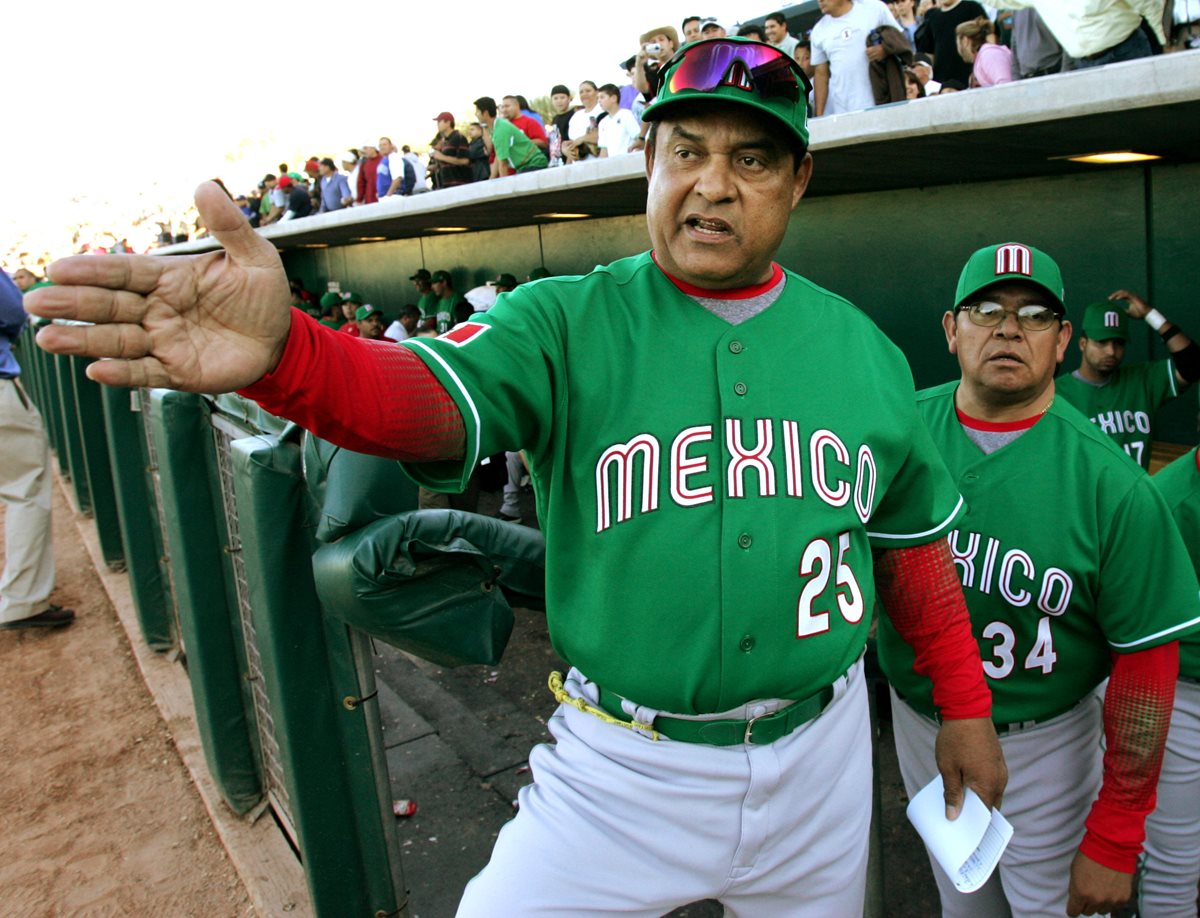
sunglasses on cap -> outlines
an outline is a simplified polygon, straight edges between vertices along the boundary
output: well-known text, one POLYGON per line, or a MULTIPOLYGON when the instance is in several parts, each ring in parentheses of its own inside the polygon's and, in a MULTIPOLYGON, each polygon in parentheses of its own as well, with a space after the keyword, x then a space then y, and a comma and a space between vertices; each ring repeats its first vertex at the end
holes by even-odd
POLYGON ((810 92, 812 87, 799 65, 787 54, 772 46, 756 42, 717 39, 684 46, 663 68, 671 73, 666 86, 671 94, 686 89, 708 92, 725 85, 754 90, 764 100, 777 97, 795 103, 810 92))

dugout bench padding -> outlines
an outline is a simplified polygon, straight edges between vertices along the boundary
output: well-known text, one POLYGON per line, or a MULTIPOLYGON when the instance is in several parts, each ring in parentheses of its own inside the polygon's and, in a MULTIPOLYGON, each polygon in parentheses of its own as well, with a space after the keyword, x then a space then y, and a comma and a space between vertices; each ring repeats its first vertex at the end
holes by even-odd
POLYGON ((134 607, 143 639, 153 649, 162 653, 178 645, 164 560, 165 549, 161 542, 158 510, 149 481, 150 475, 144 428, 140 416, 131 409, 142 398, 139 391, 99 386, 119 527, 134 607))
POLYGON ((157 458, 162 504, 160 509, 179 617, 180 639, 184 647, 198 728, 208 768, 224 800, 236 814, 246 813, 262 799, 263 788, 247 710, 251 710, 235 606, 231 604, 224 551, 228 542, 216 509, 220 488, 214 484, 212 433, 207 406, 199 395, 157 389, 142 393, 150 399, 151 429, 157 458))
POLYGON ((292 427, 279 436, 259 435, 231 441, 230 452, 239 521, 240 544, 264 686, 268 696, 293 826, 315 912, 327 916, 395 914, 404 900, 397 842, 383 759, 371 737, 380 733, 379 711, 368 664, 365 675, 355 663, 354 636, 345 625, 324 615, 313 584, 311 510, 301 470, 300 432, 292 427))

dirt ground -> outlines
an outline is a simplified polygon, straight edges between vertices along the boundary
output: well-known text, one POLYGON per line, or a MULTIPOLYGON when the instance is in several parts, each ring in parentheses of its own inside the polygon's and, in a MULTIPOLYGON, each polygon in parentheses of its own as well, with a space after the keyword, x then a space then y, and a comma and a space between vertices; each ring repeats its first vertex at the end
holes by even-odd
POLYGON ((65 630, 0 631, 0 806, 4 827, 0 835, 0 912, 13 918, 32 916, 204 915, 243 918, 254 914, 250 901, 222 847, 137 668, 127 640, 74 527, 73 512, 55 486, 54 541, 58 570, 54 602, 76 609, 77 621, 65 630))

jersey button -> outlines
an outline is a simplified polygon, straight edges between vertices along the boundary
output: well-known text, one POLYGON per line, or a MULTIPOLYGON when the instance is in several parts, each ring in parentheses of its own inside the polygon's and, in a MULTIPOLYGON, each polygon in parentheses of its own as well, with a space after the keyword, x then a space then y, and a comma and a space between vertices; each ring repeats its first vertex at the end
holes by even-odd
POLYGON ((736 354, 740 354, 744 349, 743 344, 739 341, 730 341, 728 346, 731 353, 736 354))
POLYGON ((748 533, 743 533, 738 536, 737 543, 740 548, 747 549, 752 546, 752 536, 748 533))
POLYGON ((740 396, 744 396, 747 391, 747 387, 745 383, 741 382, 735 383, 733 388, 735 393, 740 396))
POLYGON ((754 638, 750 635, 745 635, 740 641, 738 646, 741 651, 747 653, 751 651, 755 644, 754 638))

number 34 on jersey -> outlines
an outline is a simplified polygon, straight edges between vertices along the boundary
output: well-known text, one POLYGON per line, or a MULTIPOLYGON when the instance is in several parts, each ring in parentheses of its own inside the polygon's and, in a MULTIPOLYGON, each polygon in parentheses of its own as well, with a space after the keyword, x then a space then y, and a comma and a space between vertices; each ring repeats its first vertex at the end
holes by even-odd
POLYGON ((1069 608, 1075 585, 1070 574, 1058 567, 1044 566, 1039 569, 1028 552, 1019 547, 1005 548, 998 539, 955 529, 947 538, 980 637, 984 671, 990 679, 1006 679, 1018 669, 1046 674, 1053 672, 1057 657, 1054 645, 1054 624, 1069 608), (1004 609, 1007 614, 978 626, 980 618, 976 611, 982 607, 1004 609), (975 590, 995 602, 973 601, 970 595, 975 590), (1029 624, 1035 617, 1037 626, 1030 628, 1029 624))

